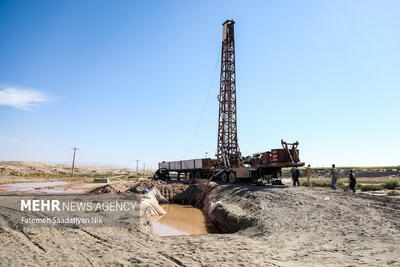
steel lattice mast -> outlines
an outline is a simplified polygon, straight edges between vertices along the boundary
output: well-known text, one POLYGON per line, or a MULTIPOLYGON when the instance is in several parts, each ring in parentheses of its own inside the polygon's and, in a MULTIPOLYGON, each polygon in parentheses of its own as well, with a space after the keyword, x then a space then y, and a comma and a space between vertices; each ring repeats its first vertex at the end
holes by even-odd
POLYGON ((220 91, 218 96, 219 104, 218 144, 217 153, 217 158, 227 166, 233 166, 237 165, 239 158, 239 150, 237 136, 237 123, 236 100, 236 86, 235 63, 234 20, 228 20, 223 23, 222 47, 221 58, 220 91))

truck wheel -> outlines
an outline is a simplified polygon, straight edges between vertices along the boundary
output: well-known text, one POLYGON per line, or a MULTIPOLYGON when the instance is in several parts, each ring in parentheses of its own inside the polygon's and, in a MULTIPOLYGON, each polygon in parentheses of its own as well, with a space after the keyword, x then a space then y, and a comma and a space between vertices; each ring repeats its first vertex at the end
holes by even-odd
POLYGON ((225 172, 224 171, 221 175, 221 180, 223 183, 227 183, 228 179, 228 174, 225 172))
POLYGON ((270 183, 273 185, 283 185, 283 184, 281 180, 274 180, 270 183))
POLYGON ((193 172, 192 171, 189 175, 189 184, 190 184, 194 183, 195 179, 195 173, 193 172))
POLYGON ((236 173, 233 171, 229 173, 229 182, 232 184, 236 183, 236 179, 237 181, 236 177, 236 173))
POLYGON ((251 180, 254 185, 257 181, 259 179, 257 178, 257 174, 254 170, 252 173, 251 171, 251 180))

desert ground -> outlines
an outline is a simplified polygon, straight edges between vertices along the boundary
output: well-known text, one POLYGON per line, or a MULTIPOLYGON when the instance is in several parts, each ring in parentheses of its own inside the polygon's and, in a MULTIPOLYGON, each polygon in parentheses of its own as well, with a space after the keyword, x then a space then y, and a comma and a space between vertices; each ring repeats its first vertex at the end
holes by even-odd
MULTIPOLYGON (((40 266, 46 265, 69 266, 122 266, 126 265, 141 266, 315 266, 400 266, 400 201, 399 197, 376 196, 359 192, 355 194, 341 189, 334 191, 325 187, 262 186, 239 184, 231 185, 213 184, 206 188, 201 184, 186 185, 175 183, 155 182, 142 180, 131 182, 120 180, 110 185, 97 185, 104 189, 85 192, 99 199, 108 198, 136 198, 138 194, 136 189, 156 187, 169 202, 192 204, 202 209, 209 220, 220 232, 206 235, 161 237, 152 233, 150 218, 144 217, 139 227, 79 227, 75 228, 59 227, 33 227, 25 228, 12 222, 11 218, 21 211, 8 208, 6 203, 0 203, 0 265, 5 266, 21 265, 40 266)), ((6 174, 1 179, 8 179, 6 174)))

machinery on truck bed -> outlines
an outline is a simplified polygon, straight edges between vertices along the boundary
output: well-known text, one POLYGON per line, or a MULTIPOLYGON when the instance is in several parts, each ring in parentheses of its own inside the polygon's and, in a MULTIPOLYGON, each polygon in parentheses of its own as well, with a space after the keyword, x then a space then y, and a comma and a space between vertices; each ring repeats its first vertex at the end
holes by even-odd
POLYGON ((224 182, 236 183, 240 180, 249 180, 253 182, 265 182, 273 184, 280 184, 281 168, 305 166, 299 158, 298 142, 290 143, 281 140, 282 148, 272 150, 253 154, 252 156, 242 157, 238 146, 237 129, 236 94, 235 49, 234 34, 234 20, 228 20, 223 23, 221 61, 220 86, 220 92, 218 96, 219 106, 217 159, 208 158, 163 162, 159 163, 158 169, 154 175, 154 179, 170 179, 170 172, 176 172, 179 180, 183 173, 187 180, 200 179, 209 179, 220 180, 224 182))

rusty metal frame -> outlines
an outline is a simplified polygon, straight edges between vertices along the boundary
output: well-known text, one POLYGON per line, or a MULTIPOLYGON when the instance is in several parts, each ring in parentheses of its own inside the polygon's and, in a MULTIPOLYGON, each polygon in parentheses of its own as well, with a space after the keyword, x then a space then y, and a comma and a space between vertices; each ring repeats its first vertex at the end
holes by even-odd
POLYGON ((296 155, 296 159, 299 159, 299 156, 297 152, 297 148, 299 144, 297 140, 295 143, 288 143, 282 140, 281 141, 282 147, 287 151, 291 161, 294 165, 296 163, 293 158, 292 155, 293 154, 289 152, 292 151, 296 155))
POLYGON ((230 166, 235 166, 238 164, 240 152, 239 149, 237 135, 237 123, 236 100, 236 83, 235 60, 234 22, 233 20, 226 20, 223 24, 223 35, 221 57, 220 88, 220 92, 218 96, 219 104, 219 121, 218 125, 217 158, 225 167, 230 166))

